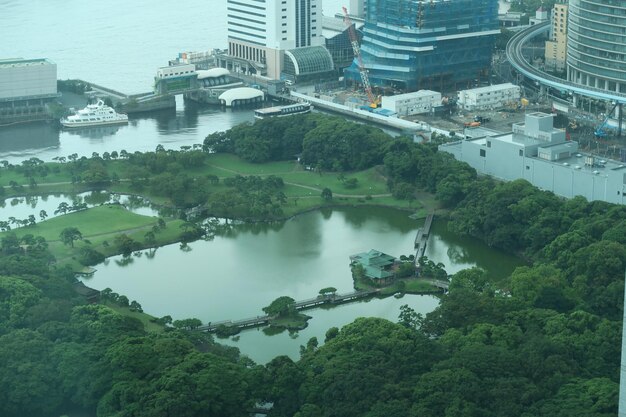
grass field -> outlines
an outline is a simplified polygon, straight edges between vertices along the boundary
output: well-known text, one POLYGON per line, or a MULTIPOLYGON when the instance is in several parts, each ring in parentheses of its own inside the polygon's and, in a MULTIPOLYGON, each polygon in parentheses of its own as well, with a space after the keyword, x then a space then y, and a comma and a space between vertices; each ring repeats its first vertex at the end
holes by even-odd
MULTIPOLYGON (((118 205, 104 205, 56 217, 37 224, 12 230, 18 237, 28 234, 45 237, 51 251, 58 261, 63 264, 68 263, 77 271, 83 268, 76 259, 80 249, 87 245, 107 256, 114 255, 118 253, 113 244, 116 235, 124 233, 143 245, 145 241, 145 235, 157 222, 157 218, 135 214, 118 205), (59 237, 61 231, 68 227, 76 227, 82 234, 84 240, 75 242, 73 247, 63 244, 59 237)), ((166 228, 159 231, 155 236, 156 241, 155 245, 159 246, 178 241, 181 233, 180 225, 184 222, 180 220, 168 220, 166 224, 166 228)))
MULTIPOLYGON (((287 216, 328 204, 319 197, 323 188, 329 188, 335 197, 333 205, 353 205, 374 204, 415 210, 418 216, 424 217, 426 212, 435 210, 439 208, 438 202, 429 194, 420 194, 415 201, 398 200, 391 196, 387 187, 387 181, 379 167, 357 172, 346 173, 320 172, 308 171, 294 160, 258 164, 247 162, 232 154, 212 154, 207 156, 204 166, 185 169, 187 175, 198 176, 214 175, 222 179, 238 175, 255 175, 264 177, 274 175, 281 177, 285 183, 285 194, 290 200, 288 206, 283 208, 287 216), (345 180, 356 179, 358 184, 353 188, 346 187, 345 180), (347 201, 344 196, 352 201, 347 201)), ((48 194, 57 192, 70 193, 79 193, 90 189, 86 184, 71 184, 71 176, 68 169, 69 164, 61 164, 47 163, 51 172, 45 177, 35 176, 36 187, 29 187, 27 178, 13 170, 3 169, 0 178, 0 185, 5 185, 6 199, 15 196, 48 194), (7 186, 11 180, 23 185, 21 189, 7 186), (54 173, 55 168, 61 172, 54 173)), ((106 163, 109 174, 116 173, 121 182, 107 186, 109 190, 116 192, 137 193, 127 181, 131 167, 126 160, 111 160, 106 163)), ((153 195, 146 190, 140 190, 141 194, 158 204, 168 205, 169 201, 162 197, 153 195)), ((218 191, 224 189, 221 183, 217 187, 212 185, 210 191, 218 191)))
POLYGON ((100 303, 110 308, 116 312, 122 315, 130 317, 135 318, 141 321, 144 326, 144 330, 151 332, 160 333, 164 331, 165 327, 161 325, 155 323, 151 321, 154 317, 145 313, 140 312, 132 311, 127 307, 122 307, 113 303, 109 302, 100 303))
MULTIPOLYGON (((357 172, 340 174, 336 173, 307 171, 294 160, 259 164, 249 163, 232 154, 210 154, 203 166, 184 170, 189 175, 200 176, 215 175, 221 179, 237 175, 280 176, 285 183, 284 192, 288 201, 282 208, 285 217, 291 217, 300 213, 324 207, 367 205, 377 205, 399 208, 413 211, 415 217, 425 217, 427 213, 438 209, 439 205, 432 195, 423 192, 413 201, 399 200, 391 196, 387 188, 387 181, 379 167, 357 172), (333 194, 332 200, 326 201, 320 196, 323 188, 329 188, 333 194), (344 183, 348 179, 357 179, 357 185, 353 188, 347 188, 344 183)), ((87 245, 107 256, 118 254, 112 242, 117 234, 125 233, 146 248, 145 235, 157 223, 155 218, 134 214, 119 206, 107 205, 53 218, 35 225, 14 230, 18 237, 28 234, 42 236, 48 241, 50 249, 58 260, 81 269, 76 257, 81 248, 87 245), (68 227, 77 227, 85 240, 75 242, 75 247, 64 245, 59 238, 60 231, 68 227)), ((41 195, 61 192, 70 194, 83 192, 90 188, 84 184, 71 184, 71 177, 65 164, 56 164, 61 173, 53 173, 54 167, 46 177, 36 177, 37 187, 24 186, 21 190, 10 187, 5 188, 6 196, 41 195)), ((131 188, 127 178, 131 169, 127 161, 118 160, 106 162, 108 171, 117 173, 121 181, 108 187, 109 191, 144 195, 154 203, 166 206, 172 202, 161 196, 152 195, 148 190, 137 191, 131 188)), ((155 237, 157 246, 179 241, 181 220, 169 220, 167 228, 158 232, 155 237)), ((28 185, 28 179, 12 170, 3 169, 0 178, 0 184, 7 184, 12 181, 28 185)), ((218 185, 211 185, 209 192, 228 191, 221 180, 218 185)))

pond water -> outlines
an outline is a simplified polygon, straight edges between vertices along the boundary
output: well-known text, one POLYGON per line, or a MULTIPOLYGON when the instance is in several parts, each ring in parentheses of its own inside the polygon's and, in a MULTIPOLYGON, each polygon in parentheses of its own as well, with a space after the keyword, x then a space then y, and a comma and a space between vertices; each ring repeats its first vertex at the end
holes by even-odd
MULTIPOLYGON (((310 212, 285 222, 270 224, 237 225, 224 236, 217 236, 211 241, 196 241, 185 247, 170 245, 126 259, 114 257, 97 266, 96 274, 85 281, 87 285, 100 290, 108 287, 132 300, 137 300, 147 313, 157 316, 171 315, 175 319, 195 317, 205 323, 226 320, 235 320, 262 315, 262 308, 278 297, 286 295, 298 300, 315 297, 320 289, 331 286, 337 288, 340 293, 352 291, 353 287, 348 256, 374 248, 397 257, 411 254, 416 231, 422 222, 410 219, 406 212, 376 207, 360 207, 310 212)), ((286 332, 268 337, 260 329, 244 330, 237 341, 227 339, 223 342, 239 347, 242 352, 258 362, 265 362, 280 354, 298 358, 299 346, 314 336, 323 343, 325 331, 332 326, 341 326, 361 316, 381 317, 396 321, 402 304, 408 304, 418 312, 426 313, 435 308, 438 302, 436 297, 407 295, 400 299, 391 297, 344 305, 327 310, 322 308, 306 311, 312 318, 308 327, 295 337, 286 332)), ((476 265, 495 275, 507 276, 522 261, 470 240, 460 239, 445 231, 445 224, 436 222, 425 254, 434 261, 444 263, 449 274, 476 265)))
MULTIPOLYGON (((147 200, 141 197, 130 195, 95 191, 93 192, 87 192, 74 195, 64 194, 55 194, 40 196, 34 196, 12 197, 4 200, 0 200, 0 221, 6 221, 12 218, 19 220, 27 219, 30 215, 34 215, 37 221, 41 221, 44 218, 52 218, 65 213, 59 212, 55 213, 63 203, 72 206, 86 204, 86 207, 91 207, 107 203, 117 203, 121 204, 134 213, 149 216, 158 216, 163 215, 158 207, 153 205, 147 200), (41 218, 42 210, 45 216, 41 218)), ((18 225, 14 224, 10 226, 15 229, 18 225)))

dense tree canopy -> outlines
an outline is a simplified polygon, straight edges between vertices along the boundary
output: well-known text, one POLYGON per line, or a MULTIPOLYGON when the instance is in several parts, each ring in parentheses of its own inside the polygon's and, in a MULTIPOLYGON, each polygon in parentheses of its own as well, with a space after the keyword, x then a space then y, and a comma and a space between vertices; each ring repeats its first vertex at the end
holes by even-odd
MULTIPOLYGON (((381 319, 361 318, 339 329, 329 328, 322 346, 315 337, 303 344, 299 361, 279 356, 262 367, 240 357, 237 350, 218 345, 208 335, 192 331, 199 326, 199 319, 154 319, 165 326, 160 333, 147 333, 142 323, 105 305, 112 300, 138 310, 142 306, 110 291, 103 291, 103 304, 89 304, 72 289, 75 279, 71 270, 55 266, 44 239, 32 235, 22 239, 7 231, 0 240, 0 416, 57 416, 76 406, 99 416, 240 416, 259 403, 271 403, 270 416, 363 416, 367 417, 424 416, 520 417, 577 416, 605 417, 616 415, 620 364, 621 327, 626 259, 626 207, 577 198, 565 201, 522 180, 504 183, 476 175, 475 171, 429 144, 419 145, 406 138, 390 139, 375 129, 341 123, 338 119, 315 115, 241 126, 207 138, 202 151, 169 152, 161 149, 145 154, 111 153, 101 161, 120 158, 134 162, 130 187, 149 187, 184 206, 205 202, 208 209, 228 218, 278 218, 285 200, 283 180, 276 177, 237 176, 222 180, 223 192, 207 193, 205 184, 221 182, 215 178, 192 178, 180 173, 180 166, 202 166, 208 152, 232 152, 254 162, 294 158, 295 153, 322 170, 352 170, 383 163, 390 190, 409 199, 418 189, 433 193, 449 211, 449 229, 529 260, 510 276, 489 277, 479 268, 458 272, 435 310, 424 316, 403 305, 397 324, 381 319)), ((75 156, 67 163, 78 178, 101 163, 95 154, 90 160, 75 156)), ((293 299, 285 296, 266 308, 268 315, 292 311, 293 299)), ((47 165, 32 159, 19 168, 33 175, 44 175, 47 165)), ((112 242, 127 251, 134 251, 136 241, 119 234, 112 242)), ((84 252, 85 259, 96 259, 98 254, 84 252)), ((183 224, 193 233, 194 224, 183 224)))

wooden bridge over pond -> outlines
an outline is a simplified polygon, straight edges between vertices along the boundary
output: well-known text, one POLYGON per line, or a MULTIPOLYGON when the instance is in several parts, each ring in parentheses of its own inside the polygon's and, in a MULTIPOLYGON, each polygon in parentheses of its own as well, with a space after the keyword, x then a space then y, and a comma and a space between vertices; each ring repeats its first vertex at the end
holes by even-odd
MULTIPOLYGON (((321 295, 317 297, 295 302, 295 309, 298 311, 316 307, 324 304, 335 305, 367 298, 380 292, 380 288, 371 290, 356 291, 344 294, 321 295)), ((216 331, 218 327, 223 326, 230 328, 242 329, 256 327, 267 324, 276 316, 264 315, 234 321, 230 320, 226 320, 217 322, 210 322, 205 325, 199 326, 196 330, 211 332, 216 331)))
POLYGON ((414 244, 415 250, 416 248, 415 263, 417 264, 419 259, 424 256, 432 224, 434 218, 434 214, 429 214, 426 218, 423 227, 419 228, 417 232, 414 244))

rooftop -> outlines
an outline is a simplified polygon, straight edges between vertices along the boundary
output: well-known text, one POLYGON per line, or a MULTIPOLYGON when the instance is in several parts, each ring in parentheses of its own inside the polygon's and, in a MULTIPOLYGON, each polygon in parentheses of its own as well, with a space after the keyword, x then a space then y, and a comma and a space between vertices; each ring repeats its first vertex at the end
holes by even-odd
POLYGON ((53 62, 45 58, 35 59, 31 59, 13 58, 11 59, 0 59, 0 68, 26 67, 32 66, 45 65, 55 65, 53 62))
POLYGON ((471 89, 463 90, 465 92, 482 93, 496 91, 504 89, 513 88, 518 88, 520 87, 514 85, 511 83, 504 83, 502 84, 498 84, 471 89))
POLYGON ((357 262, 365 266, 369 266, 376 267, 380 268, 393 263, 395 259, 393 256, 384 253, 373 249, 368 252, 365 252, 350 256, 350 259, 355 262, 357 262))
POLYGON ((413 98, 418 97, 426 96, 441 95, 440 93, 434 91, 428 90, 417 90, 419 91, 390 96, 385 96, 386 99, 393 100, 400 100, 413 98))
POLYGON ((224 68, 212 68, 208 70, 195 70, 198 75, 198 80, 204 79, 207 78, 215 78, 226 75, 229 75, 230 73, 231 72, 224 68))
POLYGON ((258 89, 247 87, 241 87, 228 90, 221 94, 219 97, 220 100, 223 100, 229 103, 235 100, 241 100, 250 99, 258 97, 263 97, 264 93, 258 89))

